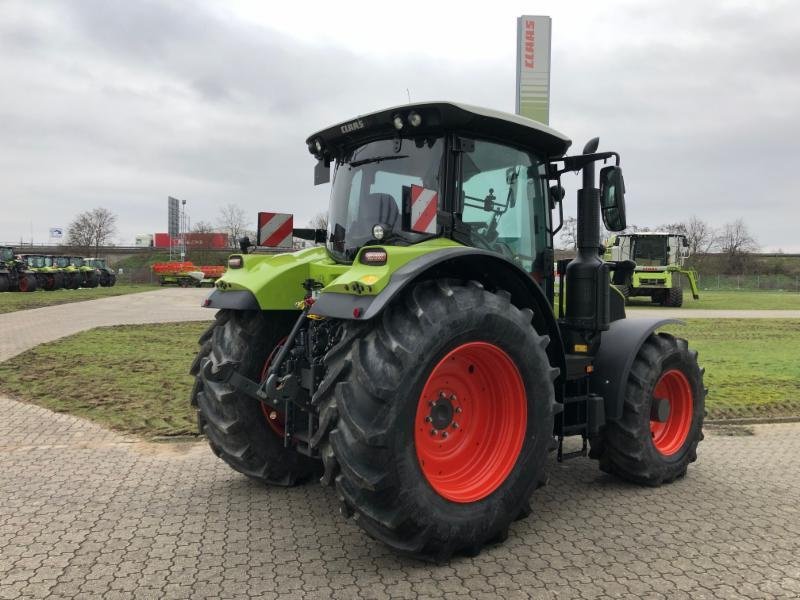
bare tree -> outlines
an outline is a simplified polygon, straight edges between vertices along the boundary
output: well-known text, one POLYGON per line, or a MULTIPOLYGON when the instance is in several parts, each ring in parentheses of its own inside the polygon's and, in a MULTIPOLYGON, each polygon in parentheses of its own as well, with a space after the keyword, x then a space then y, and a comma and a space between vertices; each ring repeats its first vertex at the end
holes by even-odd
POLYGON ((87 249, 94 248, 95 258, 99 255, 100 246, 108 244, 116 234, 116 215, 105 208, 96 208, 79 214, 68 227, 67 244, 73 246, 87 249))
POLYGON ((716 233, 713 227, 708 223, 693 215, 685 224, 685 233, 689 247, 689 253, 692 255, 700 255, 707 254, 713 246, 716 240, 716 233))
POLYGON ((235 246, 243 235, 246 227, 247 221, 244 210, 237 205, 230 203, 225 206, 220 208, 219 219, 218 218, 219 227, 222 231, 228 234, 230 246, 235 246))
POLYGON ((577 236, 577 218, 570 216, 564 218, 562 229, 557 235, 558 243, 558 248, 562 250, 576 250, 578 241, 577 236))
POLYGON ((328 226, 328 214, 325 212, 321 212, 312 217, 308 224, 310 228, 326 230, 327 232, 328 226))
POLYGON ((214 226, 210 223, 206 221, 198 221, 192 228, 193 233, 214 233, 214 226))
POLYGON ((656 229, 656 231, 660 231, 678 235, 687 235, 687 225, 682 222, 676 222, 674 223, 670 223, 659 225, 656 229))
POLYGON ((740 218, 723 226, 718 239, 718 244, 721 252, 727 257, 728 266, 730 273, 742 273, 746 259, 749 254, 758 250, 758 245, 755 239, 750 233, 742 218, 740 218))

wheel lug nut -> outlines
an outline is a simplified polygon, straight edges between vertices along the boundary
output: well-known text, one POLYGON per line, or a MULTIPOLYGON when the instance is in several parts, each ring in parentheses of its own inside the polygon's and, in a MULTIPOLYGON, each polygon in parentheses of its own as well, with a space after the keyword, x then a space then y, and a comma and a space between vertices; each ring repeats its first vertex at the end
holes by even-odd
POLYGON ((455 413, 460 414, 462 411, 461 407, 456 407, 455 409, 455 413))
POLYGON ((269 414, 269 419, 274 421, 275 419, 276 421, 278 416, 276 411, 271 411, 269 414))
POLYGON ((452 402, 457 400, 457 398, 455 394, 451 394, 449 398, 450 401, 452 402))
POLYGON ((458 429, 459 427, 459 426, 458 422, 453 422, 452 424, 452 428, 454 429, 458 429))
POLYGON ((437 434, 437 430, 435 429, 431 429, 430 434, 431 436, 435 436, 437 434))
POLYGON ((443 438, 447 438, 448 436, 448 432, 444 431, 442 431, 441 436, 443 438))
POLYGON ((430 416, 426 416, 425 418, 425 422, 430 423, 432 422, 432 418, 430 416))

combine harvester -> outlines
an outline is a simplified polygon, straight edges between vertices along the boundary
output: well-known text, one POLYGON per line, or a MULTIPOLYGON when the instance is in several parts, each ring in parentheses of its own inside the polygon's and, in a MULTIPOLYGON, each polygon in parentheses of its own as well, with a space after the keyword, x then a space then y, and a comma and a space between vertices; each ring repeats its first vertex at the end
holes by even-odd
POLYGON ((200 287, 204 285, 213 286, 217 279, 221 277, 224 273, 226 268, 223 266, 197 266, 190 261, 171 261, 167 262, 154 263, 151 267, 152 271, 159 276, 159 281, 160 285, 177 285, 181 287, 200 287))

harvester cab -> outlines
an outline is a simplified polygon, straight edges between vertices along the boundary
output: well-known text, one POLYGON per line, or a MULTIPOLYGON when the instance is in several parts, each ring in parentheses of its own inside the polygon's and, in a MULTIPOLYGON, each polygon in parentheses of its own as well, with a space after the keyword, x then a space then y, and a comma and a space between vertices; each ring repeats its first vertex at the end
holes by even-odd
POLYGON ((37 280, 36 273, 32 270, 24 260, 16 256, 13 247, 3 246, 0 249, 0 292, 12 291, 31 292, 37 290, 37 280))
MULTIPOLYGON (((290 234, 325 245, 279 254, 234 254, 204 306, 220 309, 215 324, 201 337, 201 349, 191 369, 197 380, 192 397, 202 428, 216 454, 237 470, 267 483, 290 485, 322 472, 321 482, 335 485, 346 514, 353 514, 367 533, 403 553, 441 558, 503 539, 512 520, 528 514, 530 493, 544 483, 548 452, 557 450, 559 459, 588 455, 599 460, 602 469, 633 481, 657 486, 684 474, 701 436, 704 390, 696 357, 684 340, 655 331, 669 320, 625 318, 624 300, 610 285, 611 274, 628 268, 628 261, 601 260, 600 222, 613 232, 625 229, 624 181, 616 152, 598 152, 598 139, 590 140, 580 154, 566 155, 571 141, 561 133, 523 117, 455 103, 437 102, 402 106, 365 115, 319 131, 308 138, 307 147, 316 160, 314 183, 332 182, 327 230, 295 228, 290 234), (554 309, 553 237, 562 225, 563 175, 580 171, 583 185, 578 192, 578 256, 558 269, 563 298, 554 309), (568 436, 580 436, 580 449, 571 452, 562 445, 568 436)), ((287 214, 258 225, 272 235, 287 214)))
POLYGON ((606 245, 605 258, 614 261, 631 261, 636 264, 634 269, 621 278, 615 278, 614 284, 624 297, 644 296, 664 306, 679 307, 683 305, 683 293, 682 276, 687 277, 694 300, 699 299, 696 270, 685 267, 685 262, 689 255, 689 245, 685 235, 666 232, 639 232, 622 234, 610 237, 606 245))

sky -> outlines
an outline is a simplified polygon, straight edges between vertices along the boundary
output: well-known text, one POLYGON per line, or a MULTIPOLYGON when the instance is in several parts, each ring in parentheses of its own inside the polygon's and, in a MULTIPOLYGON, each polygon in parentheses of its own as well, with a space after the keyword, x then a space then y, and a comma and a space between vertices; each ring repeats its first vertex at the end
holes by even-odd
MULTIPOLYGON (((64 0, 0 0, 0 242, 47 242, 49 227, 65 226, 81 211, 104 206, 118 215, 118 244, 131 245, 138 234, 166 231, 167 195, 185 199, 191 221, 217 222, 221 206, 234 202, 255 220, 257 211, 292 212, 299 227, 327 208, 328 185, 313 187, 313 161, 303 141, 313 132, 351 117, 408 101, 451 100, 514 112, 516 17, 527 13, 552 16, 551 126, 571 137, 576 153, 590 137, 600 136, 600 149, 620 152, 625 175, 629 222, 645 228, 685 220, 694 215, 718 227, 741 217, 764 251, 800 252, 800 4, 795 2, 649 1, 491 2, 478 9, 435 2, 251 2, 64 0)), ((577 176, 568 176, 565 212, 574 215, 577 176)))

